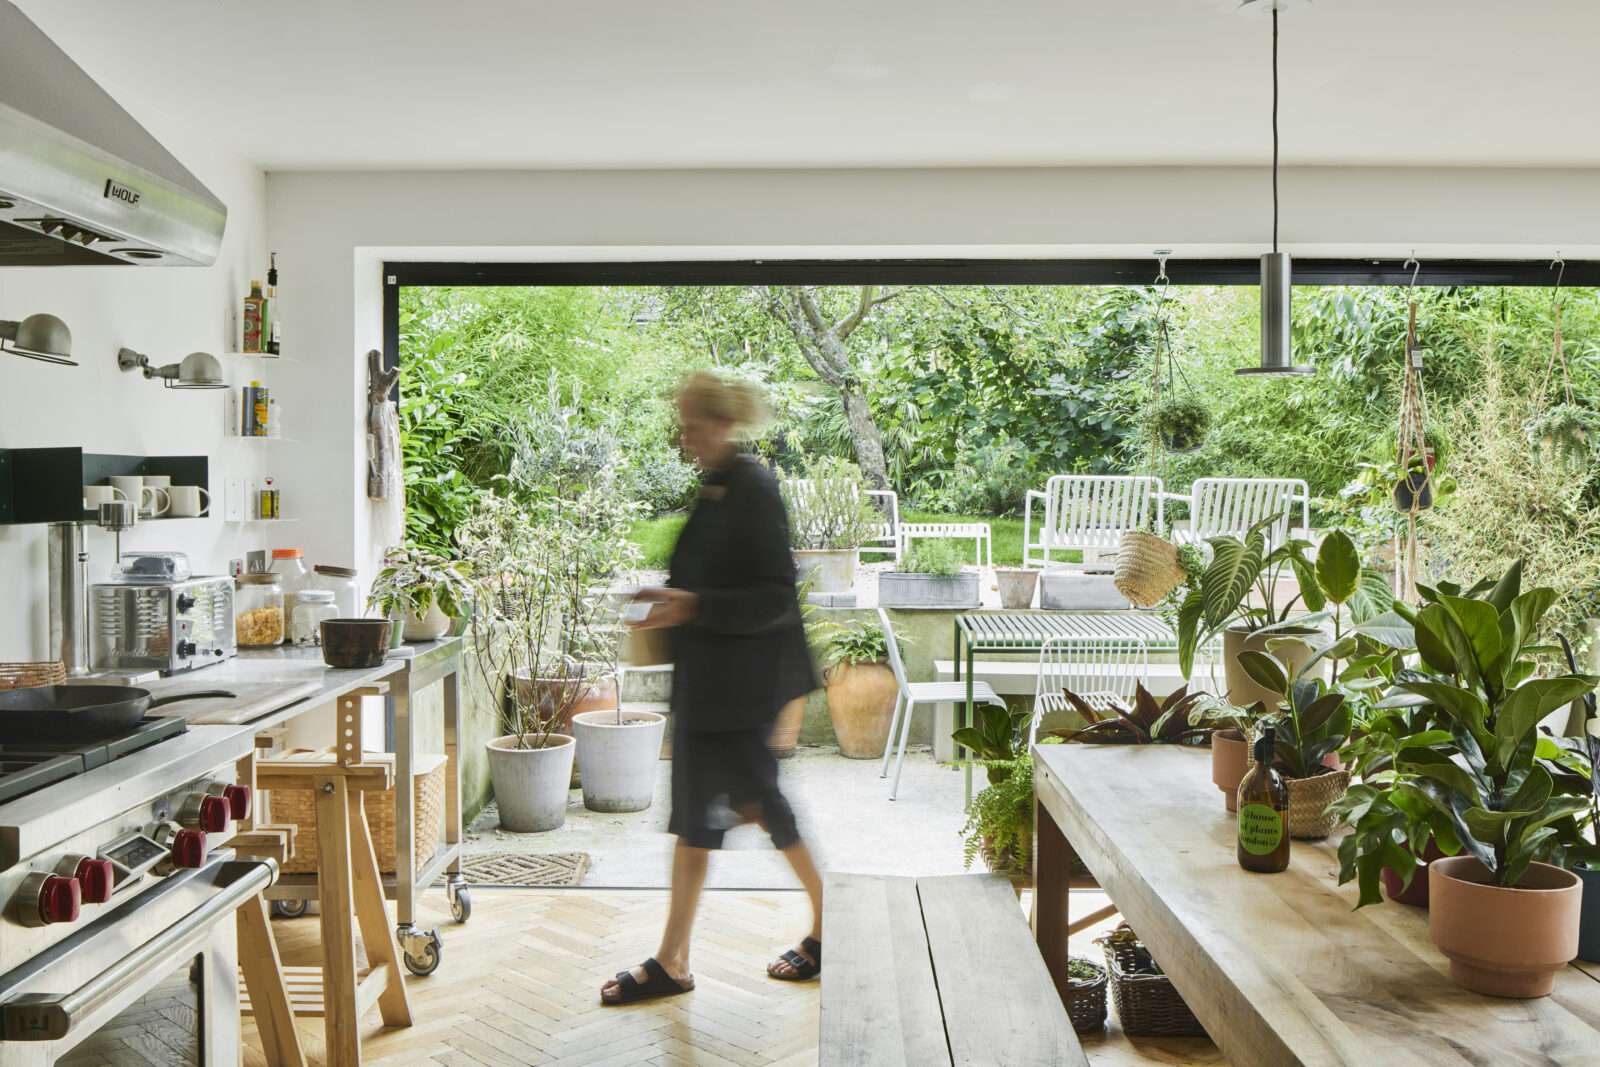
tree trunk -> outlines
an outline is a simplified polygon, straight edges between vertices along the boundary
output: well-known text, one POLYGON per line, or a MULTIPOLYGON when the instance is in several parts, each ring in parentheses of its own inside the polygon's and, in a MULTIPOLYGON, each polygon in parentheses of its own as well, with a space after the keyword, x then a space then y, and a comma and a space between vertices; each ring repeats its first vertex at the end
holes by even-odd
POLYGON ((865 396, 842 386, 839 391, 857 460, 868 488, 878 490, 890 488, 881 436, 870 411, 865 396))

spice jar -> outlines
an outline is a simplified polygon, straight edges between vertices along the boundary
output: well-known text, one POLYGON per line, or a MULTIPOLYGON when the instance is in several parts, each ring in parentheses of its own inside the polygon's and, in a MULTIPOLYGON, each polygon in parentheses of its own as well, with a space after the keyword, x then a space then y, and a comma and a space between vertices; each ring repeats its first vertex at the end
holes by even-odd
POLYGON ((334 601, 341 618, 358 618, 362 616, 360 596, 356 569, 329 565, 316 565, 314 569, 314 587, 330 591, 334 594, 334 601))
POLYGON ((321 645, 320 625, 322 621, 339 617, 339 610, 335 602, 335 595, 332 591, 323 589, 303 589, 299 594, 292 612, 291 627, 291 641, 296 645, 321 645))
POLYGON ((236 642, 240 648, 261 648, 281 645, 285 639, 285 604, 281 578, 276 572, 245 574, 237 580, 236 623, 236 642))

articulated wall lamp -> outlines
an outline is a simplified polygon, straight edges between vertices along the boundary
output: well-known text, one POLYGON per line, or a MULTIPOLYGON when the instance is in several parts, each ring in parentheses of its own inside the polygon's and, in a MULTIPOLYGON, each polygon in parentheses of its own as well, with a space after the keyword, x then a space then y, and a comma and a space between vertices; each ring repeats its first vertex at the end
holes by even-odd
POLYGON ((1270 9, 1272 24, 1272 168, 1273 250, 1261 257, 1261 337, 1259 366, 1235 370, 1238 375, 1308 375, 1316 373, 1312 366, 1293 364, 1292 339, 1292 263, 1290 254, 1278 249, 1279 211, 1279 153, 1278 111, 1279 97, 1278 49, 1278 20, 1280 10, 1292 5, 1292 0, 1244 0, 1242 8, 1253 11, 1270 9))
POLYGON ((221 389, 227 387, 220 362, 213 355, 203 352, 192 352, 180 362, 154 367, 148 356, 123 347, 117 354, 118 367, 124 371, 140 370, 146 379, 159 379, 167 389, 221 389))
POLYGON ((18 321, 0 320, 0 351, 39 361, 57 365, 76 366, 76 362, 70 358, 71 348, 71 336, 69 328, 61 319, 49 314, 35 314, 18 321))

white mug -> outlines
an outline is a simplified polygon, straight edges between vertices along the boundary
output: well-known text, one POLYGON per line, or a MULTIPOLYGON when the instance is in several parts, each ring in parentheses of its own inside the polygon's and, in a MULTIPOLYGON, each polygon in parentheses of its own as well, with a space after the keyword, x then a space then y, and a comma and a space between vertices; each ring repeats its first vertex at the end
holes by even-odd
POLYGON ((153 516, 165 514, 170 507, 170 496, 166 489, 154 486, 146 485, 143 477, 138 475, 130 476, 112 476, 107 480, 123 493, 124 497, 130 501, 137 501, 139 513, 143 516, 153 516))
POLYGON ((172 483, 171 477, 167 475, 143 475, 143 483, 145 487, 169 491, 172 483))
POLYGON ((170 488, 170 515, 174 517, 199 517, 209 509, 209 493, 199 486, 179 485, 170 488))
POLYGON ((83 507, 85 511, 97 512, 100 504, 113 502, 118 499, 127 500, 127 496, 121 490, 114 486, 100 485, 84 485, 83 490, 83 507))

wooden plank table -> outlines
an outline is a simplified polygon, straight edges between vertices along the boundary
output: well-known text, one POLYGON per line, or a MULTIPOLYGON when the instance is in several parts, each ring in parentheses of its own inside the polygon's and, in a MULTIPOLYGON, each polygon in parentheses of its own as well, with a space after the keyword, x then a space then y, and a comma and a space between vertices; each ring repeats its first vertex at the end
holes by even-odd
POLYGON ((1388 902, 1353 912, 1355 885, 1337 887, 1336 840, 1294 843, 1290 870, 1274 875, 1250 874, 1236 865, 1233 821, 1223 809, 1210 780, 1208 751, 1167 746, 1046 745, 1034 748, 1037 827, 1035 937, 1058 989, 1066 988, 1066 841, 1073 847, 1161 965, 1232 1065, 1274 1067, 1293 1065, 1480 1064, 1600 1064, 1600 969, 1565 968, 1549 998, 1522 1001, 1485 997, 1456 986, 1448 976, 1448 963, 1428 939, 1427 912, 1388 902))

